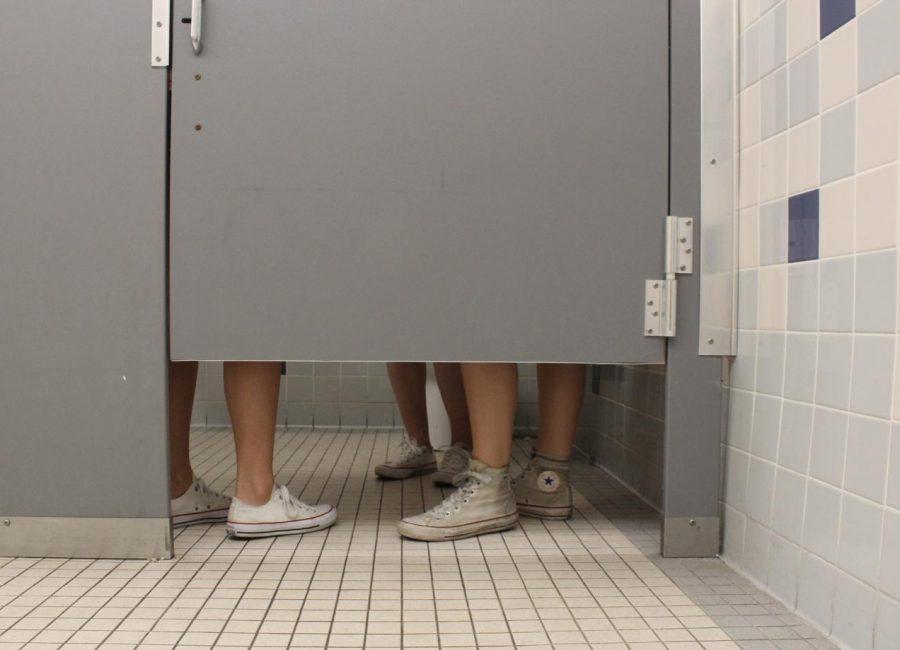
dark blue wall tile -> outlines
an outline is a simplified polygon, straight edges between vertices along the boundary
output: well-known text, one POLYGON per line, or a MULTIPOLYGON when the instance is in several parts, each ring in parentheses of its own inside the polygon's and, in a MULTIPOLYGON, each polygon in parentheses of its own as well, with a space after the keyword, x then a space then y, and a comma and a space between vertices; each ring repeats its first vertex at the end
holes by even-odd
POLYGON ((818 259, 819 255, 819 189, 790 197, 788 208, 789 215, 788 242, 788 262, 795 262, 818 259))
POLYGON ((855 15, 855 0, 820 0, 820 37, 824 38, 852 19, 855 15))

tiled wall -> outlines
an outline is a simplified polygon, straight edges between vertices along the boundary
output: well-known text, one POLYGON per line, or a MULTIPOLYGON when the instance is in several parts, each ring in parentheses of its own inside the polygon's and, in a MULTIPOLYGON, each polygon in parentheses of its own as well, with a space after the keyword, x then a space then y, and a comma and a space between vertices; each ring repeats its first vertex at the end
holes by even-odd
POLYGON ((660 510, 662 502, 662 483, 665 392, 665 365, 605 365, 594 367, 590 380, 590 388, 586 394, 576 445, 596 463, 611 473, 653 507, 660 510))
MULTIPOLYGON (((402 427, 402 422, 394 400, 384 363, 295 362, 286 364, 285 375, 282 379, 278 421, 280 426, 356 427, 402 427)), ((195 425, 228 425, 229 419, 224 394, 221 362, 203 362, 200 367, 193 419, 195 425)), ((531 364, 522 364, 520 368, 520 404, 516 423, 518 427, 526 429, 537 425, 537 392, 535 367, 531 364)))
POLYGON ((900 649, 900 381, 894 381, 898 366, 898 166, 900 119, 900 0, 741 0, 739 352, 731 370, 730 413, 725 440, 724 557, 849 649, 900 649))

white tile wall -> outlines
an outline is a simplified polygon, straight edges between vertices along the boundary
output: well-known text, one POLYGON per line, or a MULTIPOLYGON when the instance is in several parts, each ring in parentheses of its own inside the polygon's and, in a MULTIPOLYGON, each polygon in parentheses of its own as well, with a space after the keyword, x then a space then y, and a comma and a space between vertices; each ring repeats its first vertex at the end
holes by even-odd
MULTIPOLYGON (((346 362, 289 362, 282 378, 278 414, 278 426, 354 427, 403 427, 384 363, 346 362)), ((221 362, 203 362, 200 366, 192 424, 199 426, 221 426, 230 424, 224 393, 221 362)), ((532 364, 521 364, 520 371, 519 410, 517 414, 517 426, 524 428, 536 427, 537 417, 536 367, 532 364)))
POLYGON ((856 17, 821 39, 818 19, 844 0, 741 0, 741 73, 738 352, 730 371, 730 412, 723 442, 725 463, 723 556, 731 563, 830 636, 840 646, 854 650, 900 649, 900 376, 898 250, 900 167, 900 0, 856 0, 856 17), (792 195, 819 189, 818 256, 811 261, 785 262, 797 236, 781 207, 792 195))

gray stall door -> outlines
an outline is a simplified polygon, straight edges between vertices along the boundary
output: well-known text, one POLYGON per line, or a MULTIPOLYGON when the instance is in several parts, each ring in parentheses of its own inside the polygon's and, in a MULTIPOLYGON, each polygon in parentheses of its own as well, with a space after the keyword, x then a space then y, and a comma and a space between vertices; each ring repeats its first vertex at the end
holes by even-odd
POLYGON ((0 496, 0 555, 83 557, 164 557, 172 553, 169 513, 166 395, 166 70, 150 67, 150 7, 149 3, 81 0, 66 2, 0 2, 0 192, 0 496))
POLYGON ((191 1, 176 0, 174 17, 171 198, 171 355, 178 359, 484 360, 614 362, 662 362, 663 343, 642 336, 644 279, 660 277, 668 186, 668 2, 645 0, 206 0, 202 18, 202 53, 194 54, 190 37, 191 1))

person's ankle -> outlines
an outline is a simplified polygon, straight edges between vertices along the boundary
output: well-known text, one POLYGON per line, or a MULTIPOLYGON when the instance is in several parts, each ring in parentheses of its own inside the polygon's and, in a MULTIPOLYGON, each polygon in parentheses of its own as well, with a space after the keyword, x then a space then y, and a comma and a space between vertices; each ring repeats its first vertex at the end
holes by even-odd
POLYGON ((190 488, 194 479, 193 474, 186 476, 175 476, 173 475, 170 481, 170 493, 172 501, 184 495, 190 488))
POLYGON ((267 483, 263 482, 258 484, 238 484, 235 497, 240 501, 251 506, 259 506, 264 505, 271 500, 274 487, 274 483, 270 481, 267 483))

